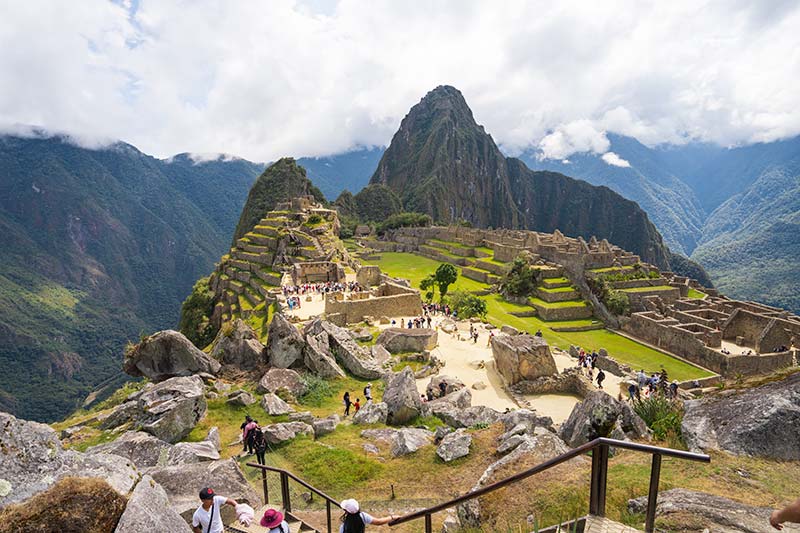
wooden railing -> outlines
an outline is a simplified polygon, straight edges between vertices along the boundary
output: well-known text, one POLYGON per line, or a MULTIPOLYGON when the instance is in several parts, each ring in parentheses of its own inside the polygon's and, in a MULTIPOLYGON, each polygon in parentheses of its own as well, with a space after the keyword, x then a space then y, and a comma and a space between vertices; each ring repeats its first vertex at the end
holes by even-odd
MULTIPOLYGON (((606 438, 599 438, 526 470, 494 483, 467 493, 446 502, 402 516, 388 523, 392 526, 419 519, 424 519, 426 533, 432 533, 432 515, 436 513, 503 488, 577 457, 591 452, 592 464, 591 468, 589 514, 597 516, 605 516, 609 450, 611 447, 647 453, 652 456, 645 526, 645 531, 650 533, 654 531, 655 516, 662 457, 673 457, 681 459, 709 463, 711 458, 707 455, 606 438)), ((326 500, 328 533, 331 533, 331 505, 339 506, 337 501, 287 471, 277 468, 251 463, 246 465, 261 469, 265 503, 269 503, 269 496, 266 471, 279 472, 281 481, 282 503, 287 512, 292 510, 287 480, 292 479, 326 500)))

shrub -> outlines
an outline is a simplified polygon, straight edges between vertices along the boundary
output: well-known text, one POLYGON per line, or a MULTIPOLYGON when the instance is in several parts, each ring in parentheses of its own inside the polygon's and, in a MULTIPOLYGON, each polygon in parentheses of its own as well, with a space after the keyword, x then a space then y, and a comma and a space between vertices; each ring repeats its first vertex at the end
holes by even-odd
POLYGON ((660 394, 656 394, 650 397, 634 401, 633 406, 634 411, 639 415, 653 432, 654 437, 658 440, 668 442, 670 446, 684 447, 681 429, 683 410, 681 404, 673 401, 660 394))
POLYGON ((513 262, 510 270, 501 283, 501 291, 507 295, 516 296, 529 296, 533 294, 539 282, 539 271, 530 267, 529 262, 523 256, 518 256, 513 262))
POLYGON ((306 225, 311 226, 315 226, 320 224, 324 221, 321 215, 315 213, 310 215, 306 221, 306 225))
POLYGON ((317 407, 322 407, 326 400, 336 393, 336 391, 329 381, 311 374, 307 374, 302 378, 307 388, 305 393, 297 399, 299 404, 317 407))
POLYGON ((213 312, 215 301, 215 294, 210 290, 208 277, 203 277, 196 282, 190 294, 182 304, 179 330, 196 346, 201 349, 211 343, 218 332, 211 323, 210 318, 213 312))
POLYGON ((432 220, 430 216, 426 214, 413 212, 404 212, 391 215, 377 226, 376 232, 381 235, 390 230, 402 227, 427 227, 432 224, 432 220))
POLYGON ((609 311, 618 316, 630 314, 630 303, 628 298, 622 291, 611 290, 607 292, 604 302, 609 311))
POLYGON ((482 298, 470 293, 462 291, 455 291, 449 296, 448 301, 450 305, 457 313, 459 317, 463 319, 475 317, 485 318, 488 310, 486 302, 482 298))

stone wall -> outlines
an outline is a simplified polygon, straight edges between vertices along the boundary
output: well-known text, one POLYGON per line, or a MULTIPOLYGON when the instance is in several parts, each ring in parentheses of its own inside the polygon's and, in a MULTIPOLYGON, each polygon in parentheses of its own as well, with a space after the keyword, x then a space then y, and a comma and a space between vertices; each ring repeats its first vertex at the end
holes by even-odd
POLYGON ((344 318, 338 319, 347 324, 361 322, 366 316, 379 317, 383 316, 392 317, 417 316, 421 313, 421 299, 418 291, 392 283, 384 283, 375 292, 381 295, 355 300, 340 300, 334 295, 327 296, 325 302, 325 315, 339 314, 344 318))
POLYGON ((358 270, 356 276, 357 282, 364 288, 375 286, 380 284, 381 280, 381 271, 379 267, 374 265, 362 265, 358 270))

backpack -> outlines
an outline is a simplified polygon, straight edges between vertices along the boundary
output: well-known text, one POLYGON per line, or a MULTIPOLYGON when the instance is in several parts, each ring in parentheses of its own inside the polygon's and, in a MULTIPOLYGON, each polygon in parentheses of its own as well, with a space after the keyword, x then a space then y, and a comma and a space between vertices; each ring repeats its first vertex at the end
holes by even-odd
POLYGON ((370 396, 370 392, 368 391, 368 387, 365 387, 363 391, 364 396, 368 397, 370 396))

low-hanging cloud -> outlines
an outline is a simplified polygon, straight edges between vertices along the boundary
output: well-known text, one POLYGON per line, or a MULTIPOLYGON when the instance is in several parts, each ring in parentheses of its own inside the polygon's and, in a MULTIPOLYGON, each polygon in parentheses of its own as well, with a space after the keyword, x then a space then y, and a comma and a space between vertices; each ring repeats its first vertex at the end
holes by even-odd
POLYGON ((714 1, 567 3, 509 1, 501 9, 489 2, 457 0, 422 4, 390 1, 297 2, 289 0, 214 0, 134 2, 33 0, 0 3, 0 72, 0 128, 6 131, 15 124, 30 124, 64 132, 89 144, 120 138, 161 157, 180 152, 232 154, 263 162, 285 155, 327 155, 355 147, 387 144, 403 116, 427 91, 445 82, 461 89, 479 121, 511 153, 533 148, 545 157, 564 159, 574 152, 608 153, 607 131, 630 135, 650 144, 697 139, 731 145, 774 140, 800 134, 800 54, 800 6, 789 1, 735 2, 714 1))
POLYGON ((631 166, 629 162, 618 155, 614 152, 609 151, 605 153, 601 156, 601 159, 608 164, 612 166, 627 168, 631 166))

